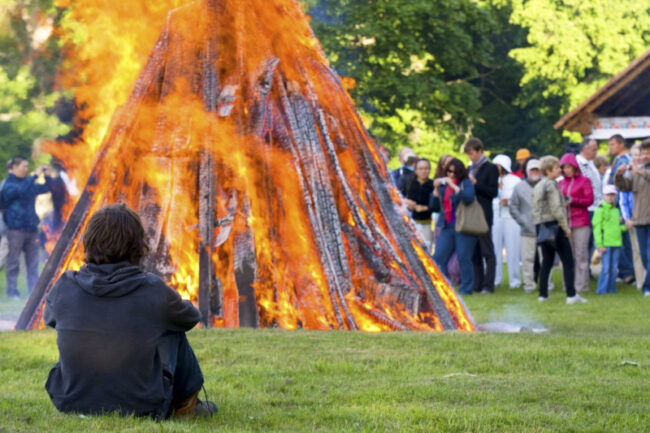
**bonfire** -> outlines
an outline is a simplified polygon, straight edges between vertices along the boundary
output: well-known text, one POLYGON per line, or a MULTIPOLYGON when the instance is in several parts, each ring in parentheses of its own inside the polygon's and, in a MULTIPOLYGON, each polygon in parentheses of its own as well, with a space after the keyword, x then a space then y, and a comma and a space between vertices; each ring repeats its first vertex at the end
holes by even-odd
POLYGON ((151 253, 142 264, 146 270, 158 274, 185 298, 199 304, 203 327, 276 327, 292 329, 387 331, 392 330, 474 330, 469 314, 421 244, 395 187, 391 183, 381 151, 369 136, 337 74, 331 68, 298 3, 292 0, 203 0, 172 10, 162 31, 126 102, 114 112, 111 123, 90 167, 86 185, 75 206, 16 327, 38 327, 44 299, 60 273, 82 266, 83 250, 80 238, 90 214, 108 203, 123 202, 140 213, 147 231, 151 253))

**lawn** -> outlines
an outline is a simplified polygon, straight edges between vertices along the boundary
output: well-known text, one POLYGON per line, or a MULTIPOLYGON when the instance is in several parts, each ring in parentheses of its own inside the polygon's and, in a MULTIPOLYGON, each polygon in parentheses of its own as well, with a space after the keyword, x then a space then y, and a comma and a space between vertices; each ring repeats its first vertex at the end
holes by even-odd
MULTIPOLYGON (((465 299, 477 322, 505 321, 549 328, 544 334, 452 333, 437 334, 409 332, 378 334, 268 330, 194 330, 188 334, 204 370, 207 392, 221 409, 213 420, 174 420, 158 423, 144 419, 62 415, 52 406, 43 388, 48 371, 57 359, 55 331, 0 332, 0 432, 89 431, 170 432, 387 432, 650 432, 650 361, 649 357, 650 301, 630 286, 621 286, 619 294, 606 296, 586 295, 590 302, 583 305, 564 305, 564 298, 556 289, 547 303, 539 304, 536 295, 500 288, 495 295, 474 295, 465 299)), ((13 314, 19 307, 0 295, 0 314, 13 314)))

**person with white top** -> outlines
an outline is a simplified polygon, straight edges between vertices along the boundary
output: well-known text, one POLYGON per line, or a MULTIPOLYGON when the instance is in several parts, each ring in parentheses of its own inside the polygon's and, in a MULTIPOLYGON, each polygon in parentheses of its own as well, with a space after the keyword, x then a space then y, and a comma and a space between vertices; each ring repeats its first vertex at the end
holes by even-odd
POLYGON ((493 164, 497 166, 499 173, 499 191, 497 196, 493 201, 493 207, 494 221, 492 233, 492 238, 496 259, 495 286, 500 285, 502 281, 503 251, 505 246, 508 267, 509 287, 514 290, 521 286, 520 266, 521 252, 521 233, 519 224, 511 215, 509 209, 509 203, 515 187, 522 180, 512 173, 511 160, 507 155, 499 154, 493 160, 493 164))

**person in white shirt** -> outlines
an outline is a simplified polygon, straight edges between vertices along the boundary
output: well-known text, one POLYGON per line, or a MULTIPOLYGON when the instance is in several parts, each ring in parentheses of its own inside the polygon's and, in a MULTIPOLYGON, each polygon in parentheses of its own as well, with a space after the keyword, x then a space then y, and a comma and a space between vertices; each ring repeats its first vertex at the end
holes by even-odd
POLYGON ((581 173, 591 181, 594 198, 594 202, 588 209, 588 210, 592 216, 593 214, 603 200, 602 193, 602 184, 600 174, 593 161, 597 154, 598 150, 598 145, 595 139, 587 139, 582 145, 580 153, 576 157, 581 173))
POLYGON ((499 194, 493 201, 493 208, 494 220, 492 232, 492 237, 496 259, 495 286, 500 285, 502 281, 503 251, 505 246, 508 267, 509 287, 514 290, 521 286, 520 266, 521 252, 521 237, 520 226, 511 215, 509 209, 509 202, 515 187, 522 180, 511 172, 511 160, 507 155, 499 154, 493 160, 493 164, 497 166, 499 173, 499 194))

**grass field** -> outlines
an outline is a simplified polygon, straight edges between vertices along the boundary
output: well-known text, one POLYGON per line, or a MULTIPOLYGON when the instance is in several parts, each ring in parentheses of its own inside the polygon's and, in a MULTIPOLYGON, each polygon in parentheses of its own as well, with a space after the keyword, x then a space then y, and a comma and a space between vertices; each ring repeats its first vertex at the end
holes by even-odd
MULTIPOLYGON (((474 295, 465 299, 477 322, 499 321, 544 326, 550 331, 543 334, 452 333, 438 334, 405 332, 370 335, 356 332, 287 332, 279 330, 196 330, 188 333, 204 371, 209 396, 220 406, 219 416, 211 420, 174 420, 157 423, 148 420, 111 416, 86 418, 58 413, 42 388, 49 370, 57 359, 55 331, 0 332, 0 432, 130 431, 134 432, 478 432, 650 432, 650 313, 650 298, 645 298, 632 286, 621 286, 619 294, 604 296, 587 295, 589 304, 565 306, 563 294, 553 291, 549 302, 538 304, 537 296, 501 288, 492 296, 474 295)), ((0 295, 0 315, 15 314, 21 303, 11 304, 0 295)))

